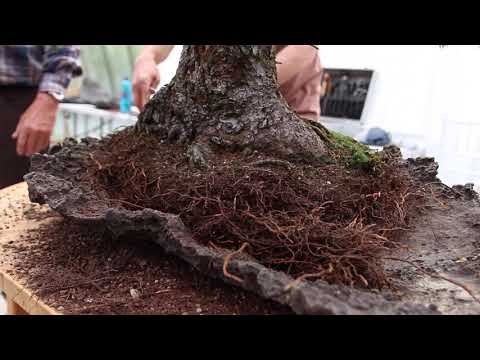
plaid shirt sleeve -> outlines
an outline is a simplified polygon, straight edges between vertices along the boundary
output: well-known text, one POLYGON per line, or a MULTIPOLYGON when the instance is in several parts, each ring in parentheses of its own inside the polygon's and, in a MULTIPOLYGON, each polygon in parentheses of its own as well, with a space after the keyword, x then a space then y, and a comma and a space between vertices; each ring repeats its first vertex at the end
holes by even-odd
POLYGON ((80 63, 80 46, 76 45, 45 45, 45 49, 44 60, 42 66, 42 74, 39 86, 39 91, 44 92, 51 92, 64 95, 73 77, 82 75, 82 69, 80 63))

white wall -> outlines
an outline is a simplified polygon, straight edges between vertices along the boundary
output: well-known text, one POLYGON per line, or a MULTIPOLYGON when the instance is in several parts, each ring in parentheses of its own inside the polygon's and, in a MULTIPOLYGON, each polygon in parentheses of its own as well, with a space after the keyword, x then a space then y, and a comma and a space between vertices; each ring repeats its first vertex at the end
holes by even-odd
POLYGON ((429 125, 433 131, 428 137, 428 144, 430 152, 437 158, 441 166, 440 172, 443 180, 449 184, 472 182, 480 185, 480 65, 480 47, 473 46, 451 46, 443 52, 436 63, 436 73, 434 84, 432 114, 429 125))
POLYGON ((376 45, 344 45, 332 46, 320 46, 321 57, 325 67, 369 68, 376 71, 376 76, 369 101, 364 116, 365 126, 380 126, 393 133, 398 138, 410 138, 420 143, 425 149, 427 155, 435 157, 440 164, 440 178, 449 185, 469 182, 480 183, 480 107, 479 103, 480 67, 480 49, 475 45, 459 46, 452 46, 442 49, 434 45, 376 45))
POLYGON ((177 69, 181 54, 182 49, 182 45, 178 45, 174 47, 174 48, 168 58, 161 64, 159 66, 161 76, 160 87, 168 84, 175 75, 177 69))

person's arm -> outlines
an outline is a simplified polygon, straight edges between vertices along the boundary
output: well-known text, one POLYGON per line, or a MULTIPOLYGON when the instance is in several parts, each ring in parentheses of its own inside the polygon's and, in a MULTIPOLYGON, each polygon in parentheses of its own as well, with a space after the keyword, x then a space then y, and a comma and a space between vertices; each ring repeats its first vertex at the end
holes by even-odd
POLYGON ((38 152, 43 150, 48 146, 55 123, 59 102, 63 97, 73 77, 82 75, 82 70, 80 64, 80 50, 79 46, 73 45, 45 45, 45 51, 44 60, 42 64, 42 75, 39 86, 38 94, 33 102, 22 115, 15 131, 12 135, 12 138, 17 140, 17 153, 21 156, 30 156, 38 152))
POLYGON ((47 45, 44 58, 42 76, 39 87, 39 92, 52 93, 56 94, 58 98, 62 98, 67 90, 73 77, 82 75, 82 69, 80 63, 80 46, 76 45, 47 45))
POLYGON ((143 110, 152 93, 151 89, 156 89, 160 81, 160 74, 158 69, 158 65, 165 61, 175 46, 176 45, 148 45, 142 50, 135 63, 132 80, 134 98, 134 102, 140 111, 143 110))

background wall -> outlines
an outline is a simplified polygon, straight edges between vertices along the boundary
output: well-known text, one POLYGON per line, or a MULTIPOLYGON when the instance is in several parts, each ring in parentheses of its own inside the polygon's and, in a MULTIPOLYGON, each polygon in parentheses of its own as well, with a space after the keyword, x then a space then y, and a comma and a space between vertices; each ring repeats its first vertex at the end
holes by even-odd
POLYGON ((479 104, 480 66, 480 48, 474 45, 440 47, 432 45, 408 45, 404 46, 392 45, 348 45, 334 46, 320 46, 321 57, 325 67, 367 68, 375 70, 376 74, 370 96, 363 119, 364 126, 380 126, 393 133, 393 137, 405 142, 416 143, 427 155, 435 157, 440 164, 440 178, 448 184, 464 183, 469 182, 480 183, 480 108, 479 104))

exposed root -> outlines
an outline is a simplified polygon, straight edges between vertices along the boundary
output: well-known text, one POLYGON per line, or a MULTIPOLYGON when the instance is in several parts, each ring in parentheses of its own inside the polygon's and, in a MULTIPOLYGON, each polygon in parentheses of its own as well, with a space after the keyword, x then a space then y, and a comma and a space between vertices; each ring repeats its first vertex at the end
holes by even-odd
POLYGON ((238 283, 242 283, 245 281, 244 280, 228 272, 228 265, 231 260, 232 257, 241 253, 242 253, 249 244, 248 243, 244 243, 238 250, 227 255, 225 258, 223 266, 223 273, 225 277, 229 278, 238 282, 238 283))
POLYGON ((94 161, 94 162, 97 166, 99 171, 103 170, 103 168, 101 164, 94 158, 93 154, 90 153, 89 156, 92 161, 94 161))
POLYGON ((305 280, 313 278, 321 278, 325 273, 329 272, 333 272, 333 268, 331 264, 329 264, 329 269, 315 274, 306 274, 301 276, 285 287, 285 291, 287 291, 294 287, 298 286, 299 284, 305 280))

